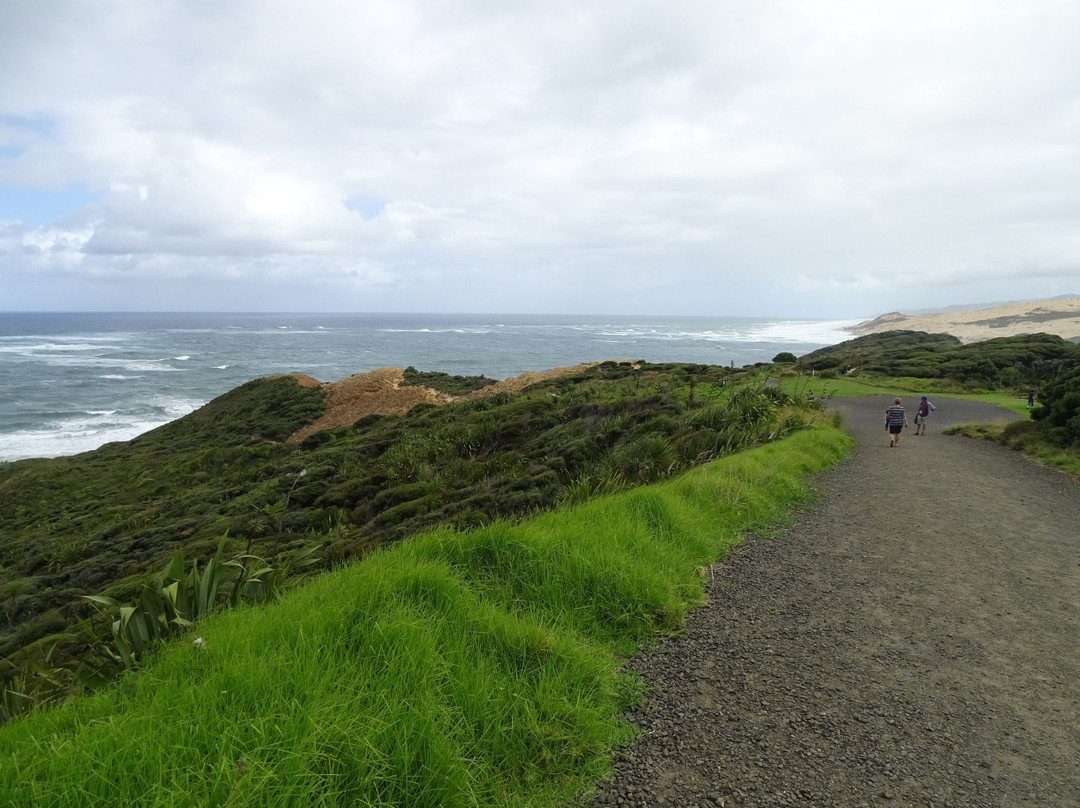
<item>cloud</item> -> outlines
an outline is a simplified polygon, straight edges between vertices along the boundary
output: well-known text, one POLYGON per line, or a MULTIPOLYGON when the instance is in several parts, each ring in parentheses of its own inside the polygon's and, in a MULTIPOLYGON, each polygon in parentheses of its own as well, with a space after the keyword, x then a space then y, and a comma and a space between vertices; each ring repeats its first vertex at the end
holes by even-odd
POLYGON ((207 297, 179 284, 215 285, 238 306, 256 299, 243 284, 260 285, 258 301, 275 308, 461 308, 473 310, 666 310, 696 313, 870 314, 908 298, 923 306, 966 301, 981 279, 1016 297, 1039 297, 1079 274, 1079 68, 1072 53, 1080 27, 1080 8, 1052 0, 995 8, 967 1, 879 7, 840 0, 741 7, 696 1, 678 4, 427 2, 412 0, 144 3, 114 0, 89 7, 71 0, 45 0, 0 8, 0 181, 0 187, 56 195, 55 218, 23 216, 0 243, 0 273, 22 307, 53 308, 60 276, 87 295, 161 308, 194 306, 207 297), (73 211, 58 200, 72 186, 86 189, 86 203, 73 211), (896 277, 915 278, 918 290, 897 289, 896 277))

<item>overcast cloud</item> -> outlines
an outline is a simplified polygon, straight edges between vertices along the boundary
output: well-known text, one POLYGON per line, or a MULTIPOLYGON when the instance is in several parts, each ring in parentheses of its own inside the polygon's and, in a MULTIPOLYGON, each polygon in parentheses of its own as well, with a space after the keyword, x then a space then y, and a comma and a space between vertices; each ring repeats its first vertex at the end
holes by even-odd
POLYGON ((0 310, 197 310, 668 313, 846 318, 946 305, 1080 295, 1080 4, 1066 0, 923 2, 741 2, 310 0, 9 0, 0 11, 0 310))

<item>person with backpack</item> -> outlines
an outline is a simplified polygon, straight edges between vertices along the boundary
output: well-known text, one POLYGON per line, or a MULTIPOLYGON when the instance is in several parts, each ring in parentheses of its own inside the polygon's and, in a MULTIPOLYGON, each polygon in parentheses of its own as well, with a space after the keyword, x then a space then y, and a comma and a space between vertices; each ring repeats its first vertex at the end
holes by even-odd
POLYGON ((927 396, 922 396, 917 408, 917 411, 914 420, 916 427, 915 435, 925 435, 926 425, 926 420, 931 413, 937 408, 928 400, 927 396))

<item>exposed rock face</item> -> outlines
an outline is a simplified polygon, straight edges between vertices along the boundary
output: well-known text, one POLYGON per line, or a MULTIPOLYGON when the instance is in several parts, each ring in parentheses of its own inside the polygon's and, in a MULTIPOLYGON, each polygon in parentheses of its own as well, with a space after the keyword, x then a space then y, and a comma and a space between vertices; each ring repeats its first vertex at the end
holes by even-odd
POLYGON ((999 337, 1043 332, 1060 336, 1066 339, 1080 340, 1080 297, 1016 304, 972 311, 925 315, 909 315, 893 312, 851 327, 850 331, 858 336, 895 330, 909 330, 951 334, 965 343, 983 341, 999 337))

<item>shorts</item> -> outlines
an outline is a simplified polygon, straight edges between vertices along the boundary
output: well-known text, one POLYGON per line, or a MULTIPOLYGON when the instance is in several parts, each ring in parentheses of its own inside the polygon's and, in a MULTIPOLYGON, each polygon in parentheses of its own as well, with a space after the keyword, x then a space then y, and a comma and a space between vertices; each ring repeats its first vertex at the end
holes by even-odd
POLYGON ((900 434, 904 424, 889 424, 889 434, 900 434))

